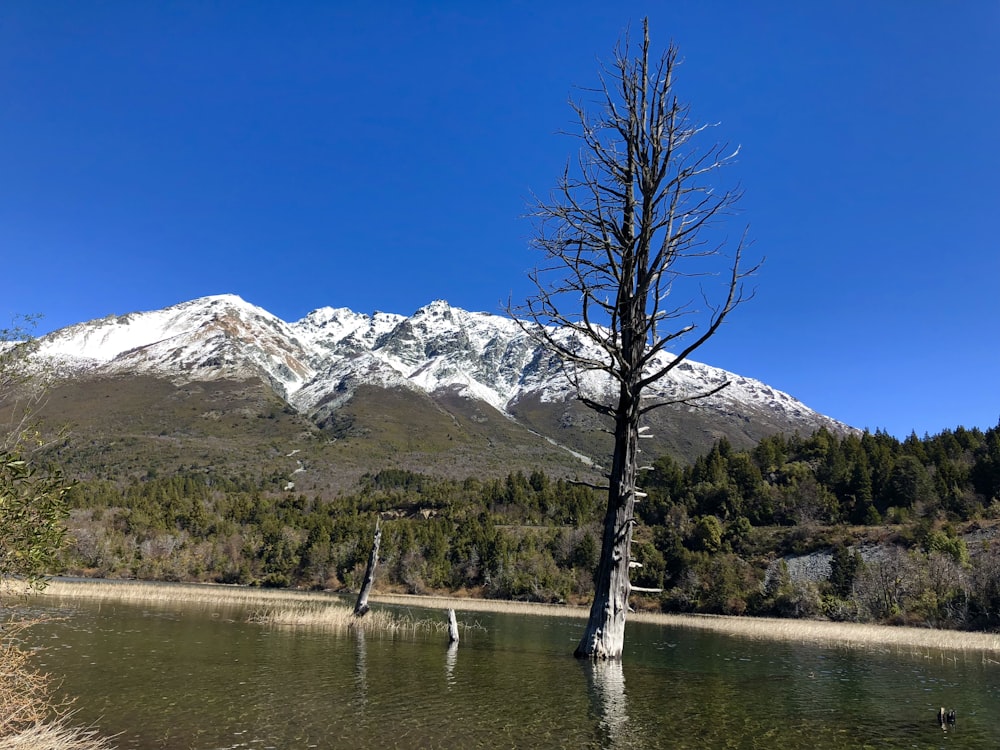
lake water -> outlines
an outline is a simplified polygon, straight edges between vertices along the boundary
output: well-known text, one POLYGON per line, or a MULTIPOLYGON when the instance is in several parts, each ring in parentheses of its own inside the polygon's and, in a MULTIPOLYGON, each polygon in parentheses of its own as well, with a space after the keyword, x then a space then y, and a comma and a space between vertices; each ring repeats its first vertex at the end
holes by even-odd
MULTIPOLYGON (((449 650, 443 634, 393 637, 275 628, 246 623, 242 611, 206 606, 129 605, 40 599, 33 606, 64 617, 32 630, 33 644, 45 647, 38 657, 48 671, 63 677, 63 691, 76 697, 76 721, 117 735, 119 748, 219 749, 224 748, 717 748, 1000 748, 1000 664, 980 654, 957 654, 921 650, 904 653, 748 640, 664 626, 629 623, 624 663, 595 665, 571 657, 585 623, 572 619, 459 612, 459 621, 480 625, 463 633, 461 647, 449 650), (935 720, 939 705, 958 709, 958 724, 943 731, 935 720)), ((414 609, 418 617, 445 615, 414 609)))

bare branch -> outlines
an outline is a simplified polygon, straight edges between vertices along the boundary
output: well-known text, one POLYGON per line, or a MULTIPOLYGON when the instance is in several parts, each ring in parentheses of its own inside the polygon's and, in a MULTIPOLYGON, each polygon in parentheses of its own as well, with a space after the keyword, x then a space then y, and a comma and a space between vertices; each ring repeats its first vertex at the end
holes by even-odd
POLYGON ((627 33, 616 45, 612 61, 601 68, 593 112, 579 102, 569 102, 576 119, 579 150, 572 172, 568 164, 548 200, 537 201, 532 214, 538 223, 534 246, 543 252, 546 264, 529 274, 536 291, 523 305, 507 308, 523 330, 556 355, 580 402, 614 422, 614 446, 600 568, 590 622, 577 653, 595 658, 619 658, 619 639, 624 629, 624 614, 612 623, 607 612, 627 612, 627 564, 636 491, 638 424, 642 415, 671 404, 695 404, 720 392, 728 383, 716 383, 676 397, 646 398, 651 385, 666 377, 718 331, 731 312, 753 296, 743 285, 760 265, 745 269, 746 230, 727 259, 725 242, 713 238, 714 225, 731 214, 742 193, 738 188, 721 189, 715 184, 720 171, 733 162, 739 151, 721 143, 698 145, 712 126, 693 122, 688 106, 679 101, 673 89, 678 52, 673 44, 657 58, 651 54, 648 24, 644 19, 642 43, 633 58, 627 33), (611 404, 583 391, 583 372, 603 372, 618 392, 611 404), (715 294, 706 291, 707 279, 714 279, 722 271, 715 294))

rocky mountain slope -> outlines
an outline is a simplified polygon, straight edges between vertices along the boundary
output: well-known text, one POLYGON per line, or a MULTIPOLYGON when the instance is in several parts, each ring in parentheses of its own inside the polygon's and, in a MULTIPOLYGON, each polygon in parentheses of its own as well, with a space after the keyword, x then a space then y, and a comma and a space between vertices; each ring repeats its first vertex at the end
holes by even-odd
MULTIPOLYGON (((69 424, 71 431, 65 449, 78 459, 80 452, 104 451, 105 459, 124 460, 124 453, 112 447, 124 440, 160 441, 155 456, 176 455, 176 461, 225 461, 260 466, 255 457, 269 441, 275 444, 265 452, 278 455, 299 439, 325 446, 322 457, 350 477, 386 461, 409 468, 455 474, 541 466, 563 473, 587 472, 606 460, 610 445, 604 423, 577 402, 558 361, 507 318, 454 308, 443 301, 432 302, 408 317, 390 313, 360 314, 344 308, 322 308, 291 324, 231 294, 192 300, 161 310, 108 317, 67 327, 41 338, 38 355, 58 377, 47 407, 48 417, 69 424)), ((667 407, 652 413, 647 451, 692 458, 724 435, 741 447, 777 431, 810 433, 821 425, 840 432, 848 428, 763 383, 689 360, 655 387, 655 395, 675 399, 730 382, 720 393, 692 404, 667 407)), ((610 394, 610 384, 595 376, 587 380, 588 396, 610 394)), ((320 486, 335 487, 329 471, 320 486)))

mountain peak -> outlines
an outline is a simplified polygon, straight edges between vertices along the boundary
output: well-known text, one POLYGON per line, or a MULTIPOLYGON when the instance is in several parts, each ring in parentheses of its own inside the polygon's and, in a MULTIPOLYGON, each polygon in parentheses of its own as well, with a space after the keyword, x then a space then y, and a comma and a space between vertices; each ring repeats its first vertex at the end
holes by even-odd
POLYGON ((441 299, 436 299, 418 309, 422 310, 445 309, 451 309, 451 306, 447 300, 441 299))
POLYGON ((335 320, 341 320, 348 317, 353 317, 361 315, 345 307, 340 307, 336 308, 329 306, 325 306, 316 309, 308 313, 300 322, 308 320, 317 325, 322 325, 335 320))
POLYGON ((211 305, 218 304, 231 304, 241 306, 245 306, 250 305, 240 296, 233 293, 220 293, 222 294, 208 295, 190 300, 187 304, 207 304, 211 305))
POLYGON ((455 312, 462 312, 451 306, 446 300, 438 299, 417 309, 411 318, 415 320, 426 319, 438 319, 451 318, 455 312))
MULTIPOLYGON (((529 421, 541 410, 564 410, 564 416, 554 422, 562 431, 577 423, 566 410, 576 401, 557 357, 540 347, 510 319, 486 313, 469 313, 439 299, 421 307, 411 317, 381 312, 365 315, 343 307, 323 307, 290 324, 234 294, 206 296, 160 310, 116 316, 64 328, 42 338, 40 353, 59 361, 64 371, 122 375, 137 371, 168 377, 175 382, 259 377, 301 412, 320 422, 350 400, 358 387, 407 388, 430 395, 449 394, 491 407, 513 421, 527 419, 531 428, 544 434, 551 429, 529 421)), ((651 387, 650 397, 675 400, 693 395, 727 380, 731 386, 699 402, 699 413, 716 412, 718 421, 733 426, 713 428, 696 439, 700 443, 735 430, 750 439, 781 430, 808 432, 822 425, 841 431, 849 428, 814 412, 790 396, 761 383, 692 361, 651 387)), ((615 391, 607 378, 596 373, 587 378, 588 397, 613 401, 615 391)), ((588 439, 578 429, 576 439, 588 439)))

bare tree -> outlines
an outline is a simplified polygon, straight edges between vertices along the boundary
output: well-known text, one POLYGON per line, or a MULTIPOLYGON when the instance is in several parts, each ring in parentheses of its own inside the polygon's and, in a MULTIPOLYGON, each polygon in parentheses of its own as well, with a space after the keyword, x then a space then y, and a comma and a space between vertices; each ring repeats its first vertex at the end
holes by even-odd
POLYGON ((549 201, 538 201, 534 215, 540 224, 535 244, 545 255, 547 263, 530 274, 537 292, 519 306, 508 305, 508 311, 524 329, 558 356, 582 403, 613 421, 614 446, 601 553, 589 622, 575 655, 595 659, 621 659, 629 591, 630 550, 636 498, 642 496, 636 485, 642 416, 663 405, 690 402, 717 393, 725 384, 667 399, 643 399, 647 387, 662 379, 716 333, 730 312, 751 295, 744 293, 743 280, 757 268, 746 269, 742 263, 746 232, 726 256, 728 243, 710 228, 736 204, 738 190, 714 190, 709 179, 736 155, 720 143, 699 151, 693 141, 707 128, 691 123, 688 106, 679 102, 673 90, 677 51, 673 45, 658 58, 650 59, 648 21, 644 20, 641 50, 633 59, 628 35, 616 46, 613 62, 604 67, 596 94, 600 113, 592 118, 581 103, 572 102, 582 144, 575 169, 568 165, 549 201), (609 376, 614 388, 601 395, 587 386, 590 372, 609 376))
POLYGON ((369 557, 363 582, 354 610, 354 615, 358 617, 362 617, 369 611, 370 607, 368 603, 369 594, 373 585, 378 561, 378 556, 382 532, 380 523, 381 517, 377 515, 372 548, 369 557))

